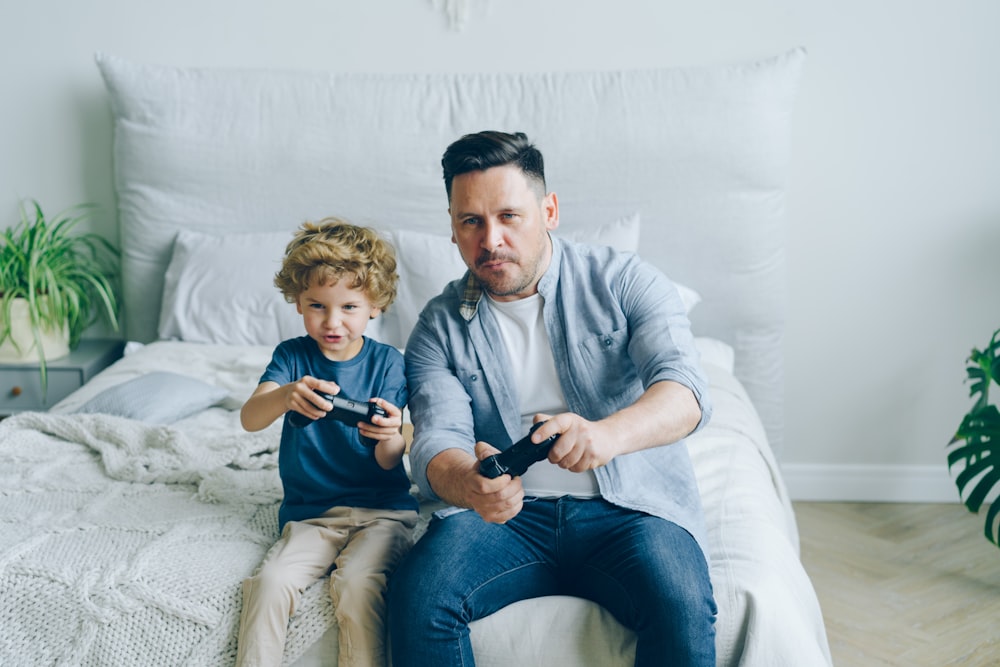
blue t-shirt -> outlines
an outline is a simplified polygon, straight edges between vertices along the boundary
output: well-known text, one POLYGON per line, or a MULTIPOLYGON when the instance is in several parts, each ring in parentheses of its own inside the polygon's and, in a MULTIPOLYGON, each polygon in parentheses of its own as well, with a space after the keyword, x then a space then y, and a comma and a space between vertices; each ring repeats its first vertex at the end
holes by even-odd
MULTIPOLYGON (((358 427, 330 419, 320 419, 303 428, 290 426, 286 412, 279 449, 279 471, 285 495, 279 512, 279 524, 318 517, 335 505, 379 509, 417 510, 417 502, 409 492, 410 482, 401 463, 391 470, 384 470, 376 461, 373 448, 362 444, 358 427)), ((360 401, 380 397, 402 409, 408 399, 402 354, 394 348, 365 337, 361 353, 348 361, 333 361, 324 356, 312 338, 304 336, 283 341, 276 349, 260 381, 270 381, 283 385, 300 379, 305 375, 338 383, 343 396, 360 401)))

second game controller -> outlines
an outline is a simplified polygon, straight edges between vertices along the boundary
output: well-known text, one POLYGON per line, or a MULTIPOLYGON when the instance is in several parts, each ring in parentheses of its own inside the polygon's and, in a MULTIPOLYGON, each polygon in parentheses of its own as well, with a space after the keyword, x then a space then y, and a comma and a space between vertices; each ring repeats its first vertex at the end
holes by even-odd
POLYGON ((530 437, 545 421, 534 423, 527 435, 509 448, 497 454, 489 456, 480 462, 480 473, 484 476, 490 478, 496 478, 504 474, 509 474, 513 477, 523 475, 532 464, 545 458, 560 434, 556 434, 537 444, 531 441, 530 437))
MULTIPOLYGON (((316 391, 317 395, 333 404, 333 408, 326 414, 324 418, 332 419, 353 426, 360 422, 365 422, 371 424, 374 416, 387 417, 387 412, 374 401, 368 402, 354 400, 338 395, 333 395, 316 391)), ((289 416, 289 422, 292 426, 300 428, 311 424, 315 420, 296 412, 291 412, 289 416)))

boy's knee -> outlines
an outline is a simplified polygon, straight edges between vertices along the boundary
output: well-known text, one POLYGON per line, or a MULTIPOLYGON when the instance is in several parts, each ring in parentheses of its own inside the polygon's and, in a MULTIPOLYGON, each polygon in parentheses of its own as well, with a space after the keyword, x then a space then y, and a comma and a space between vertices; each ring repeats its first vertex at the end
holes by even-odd
POLYGON ((373 571, 367 572, 343 572, 335 569, 331 576, 330 584, 331 596, 335 604, 339 606, 344 603, 357 604, 359 600, 371 599, 384 600, 386 593, 387 578, 385 573, 373 571))

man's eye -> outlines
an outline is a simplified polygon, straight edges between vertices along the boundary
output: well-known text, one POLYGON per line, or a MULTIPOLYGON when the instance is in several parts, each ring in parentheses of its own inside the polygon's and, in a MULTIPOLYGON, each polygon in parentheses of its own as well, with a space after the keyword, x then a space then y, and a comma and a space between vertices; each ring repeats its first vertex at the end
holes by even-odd
POLYGON ((462 221, 464 225, 467 225, 474 226, 479 224, 479 218, 473 218, 475 217, 471 218, 467 218, 462 221))

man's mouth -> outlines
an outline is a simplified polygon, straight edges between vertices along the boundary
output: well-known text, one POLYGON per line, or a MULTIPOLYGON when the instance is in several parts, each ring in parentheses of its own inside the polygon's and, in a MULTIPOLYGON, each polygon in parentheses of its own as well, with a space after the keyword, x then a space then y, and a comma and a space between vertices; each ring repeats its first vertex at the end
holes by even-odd
POLYGON ((516 257, 508 255, 487 255, 479 258, 476 263, 478 268, 494 269, 506 263, 516 263, 516 257))

